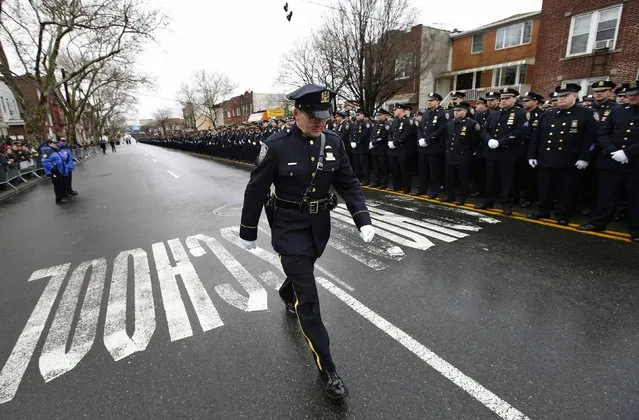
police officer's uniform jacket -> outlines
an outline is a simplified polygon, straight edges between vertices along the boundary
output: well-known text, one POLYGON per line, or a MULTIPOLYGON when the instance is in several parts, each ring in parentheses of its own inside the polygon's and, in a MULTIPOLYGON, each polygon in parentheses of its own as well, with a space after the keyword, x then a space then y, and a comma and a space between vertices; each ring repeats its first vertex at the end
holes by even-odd
POLYGON ((445 149, 446 163, 452 165, 457 165, 470 164, 472 161, 473 154, 480 140, 481 127, 479 123, 471 118, 465 117, 461 119, 453 119, 448 121, 446 142, 445 149))
POLYGON ((516 161, 521 154, 521 144, 524 133, 526 120, 526 113, 523 109, 513 106, 510 108, 491 111, 484 126, 485 131, 483 136, 484 142, 483 156, 487 159, 499 161, 516 161), (492 149, 488 146, 488 141, 493 138, 499 142, 499 147, 492 149))
POLYGON ((607 100, 601 103, 594 102, 590 108, 597 113, 596 119, 601 123, 605 123, 609 116, 613 108, 617 107, 619 105, 614 102, 610 100, 607 100))
POLYGON ((628 104, 611 107, 611 111, 605 121, 603 121, 598 142, 601 150, 601 154, 597 162, 597 167, 600 169, 626 173, 639 173, 639 106, 633 106, 628 104), (612 159, 610 154, 618 150, 622 150, 626 155, 628 159, 628 164, 622 164, 612 159))
POLYGON ((67 172, 72 172, 75 168, 75 164, 72 152, 68 146, 59 144, 58 154, 59 154, 66 168, 67 172))
POLYGON ((352 126, 351 135, 350 141, 357 144, 353 151, 356 154, 369 154, 369 144, 370 136, 372 129, 372 125, 368 118, 360 121, 356 121, 352 126))
POLYGON ((426 147, 417 147, 418 152, 424 154, 444 154, 446 137, 446 128, 448 120, 446 118, 446 112, 443 107, 439 106, 433 110, 427 109, 425 110, 422 116, 422 121, 418 128, 418 138, 424 138, 426 143, 426 147))
POLYGON ((525 133, 523 137, 526 141, 522 141, 522 155, 527 157, 530 148, 530 144, 533 140, 536 132, 538 128, 539 122, 540 117, 545 113, 540 107, 537 107, 531 111, 526 112, 526 116, 527 120, 525 124, 525 133))
POLYGON ((539 167, 554 168, 572 168, 578 160, 588 161, 590 147, 596 142, 599 127, 592 110, 575 105, 569 109, 565 110, 558 109, 543 113, 540 118, 537 130, 529 146, 528 159, 537 159, 539 167))
POLYGON ((385 120, 387 121, 376 122, 371 129, 370 134, 369 143, 373 146, 370 150, 372 155, 385 155, 387 151, 391 124, 391 120, 385 120))
MULTIPOLYGON (((312 174, 316 170, 321 140, 304 136, 296 124, 290 128, 273 135, 266 140, 262 147, 256 168, 252 171, 249 183, 246 188, 241 220, 240 237, 246 240, 256 240, 259 220, 263 204, 272 184, 275 186, 275 193, 278 199, 299 203, 310 183, 312 174)), ((331 224, 329 210, 320 210, 314 214, 309 211, 292 210, 275 207, 272 228, 272 244, 275 251, 282 255, 299 255, 317 258, 323 253, 330 235, 331 224)), ((344 200, 358 228, 371 223, 370 215, 365 204, 365 200, 357 179, 354 175, 342 140, 333 131, 325 130, 326 141, 323 168, 318 170, 314 181, 315 189, 311 194, 311 200, 322 200, 327 198, 331 184, 344 200)))
POLYGON ((404 117, 394 119, 391 125, 390 134, 390 139, 395 147, 395 149, 389 149, 388 154, 396 156, 404 156, 414 150, 415 141, 416 141, 417 125, 409 116, 402 116, 404 117))

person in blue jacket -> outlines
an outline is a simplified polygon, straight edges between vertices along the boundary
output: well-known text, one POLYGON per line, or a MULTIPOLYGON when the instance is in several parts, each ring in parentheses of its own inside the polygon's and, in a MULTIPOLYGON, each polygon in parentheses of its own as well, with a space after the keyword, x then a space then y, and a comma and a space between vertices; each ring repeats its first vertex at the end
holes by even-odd
POLYGON ((58 144, 58 152, 62 159, 65 166, 66 166, 67 174, 64 178, 65 184, 65 190, 67 195, 72 196, 78 195, 78 192, 74 191, 72 187, 72 173, 75 168, 74 161, 74 157, 71 149, 68 147, 66 138, 61 138, 58 144))
POLYGON ((67 174, 66 167, 61 156, 58 152, 58 147, 53 140, 48 140, 46 144, 42 146, 40 150, 42 158, 41 160, 44 170, 45 175, 51 177, 54 188, 56 204, 60 204, 66 195, 66 187, 64 177, 67 174))

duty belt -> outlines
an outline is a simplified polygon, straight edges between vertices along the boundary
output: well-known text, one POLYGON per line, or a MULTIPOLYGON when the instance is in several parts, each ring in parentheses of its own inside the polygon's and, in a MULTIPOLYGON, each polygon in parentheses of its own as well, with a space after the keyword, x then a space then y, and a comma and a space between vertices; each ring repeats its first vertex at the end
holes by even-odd
POLYGON ((322 199, 321 200, 309 201, 304 207, 302 202, 283 200, 276 197, 275 200, 275 208, 280 208, 289 210, 293 210, 307 212, 310 214, 317 214, 321 210, 330 210, 330 198, 322 199))

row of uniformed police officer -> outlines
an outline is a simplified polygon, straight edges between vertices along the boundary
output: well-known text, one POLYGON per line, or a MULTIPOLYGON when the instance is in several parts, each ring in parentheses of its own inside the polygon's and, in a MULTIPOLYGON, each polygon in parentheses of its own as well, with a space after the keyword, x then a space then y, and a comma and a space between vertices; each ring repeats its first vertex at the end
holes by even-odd
MULTIPOLYGON (((512 198, 521 199, 522 207, 528 207, 537 198, 540 203, 538 209, 530 214, 531 218, 548 218, 553 210, 558 223, 568 225, 577 196, 584 201, 581 205, 591 209, 592 221, 579 228, 585 230, 603 230, 616 214, 616 205, 624 196, 631 237, 639 237, 636 219, 638 210, 633 200, 637 183, 631 175, 637 172, 633 144, 639 142, 636 131, 637 123, 631 116, 636 109, 636 83, 618 86, 608 80, 592 84, 593 95, 584 96, 582 104, 577 103, 579 86, 571 84, 555 89, 545 103, 541 95, 530 91, 522 94, 512 89, 492 92, 477 100, 474 110, 464 101, 464 92, 453 92, 453 108, 445 111, 440 104, 442 97, 436 93, 429 94, 427 108, 413 120, 408 105, 396 104, 393 114, 383 109, 378 110, 372 122, 359 110, 354 122, 345 111, 337 111, 328 126, 341 137, 355 172, 362 184, 382 188, 388 188, 390 177, 393 190, 412 193, 412 165, 416 160, 419 181, 416 193, 436 199, 445 185, 446 193, 440 200, 463 204, 472 192, 485 197, 479 208, 491 208, 498 199, 505 214, 512 214, 512 198), (611 114, 616 125, 620 113, 625 115, 627 127, 609 126, 611 114), (614 136, 617 143, 609 144, 610 133, 599 132, 604 128, 618 133, 625 129, 624 136, 614 136), (610 148, 618 147, 628 159, 627 164, 620 153, 611 156, 610 148), (617 104, 611 99, 613 92, 617 95, 617 104)), ((272 133, 263 128, 223 129, 199 141, 184 139, 173 140, 174 146, 250 162, 258 153, 260 141, 272 133)))

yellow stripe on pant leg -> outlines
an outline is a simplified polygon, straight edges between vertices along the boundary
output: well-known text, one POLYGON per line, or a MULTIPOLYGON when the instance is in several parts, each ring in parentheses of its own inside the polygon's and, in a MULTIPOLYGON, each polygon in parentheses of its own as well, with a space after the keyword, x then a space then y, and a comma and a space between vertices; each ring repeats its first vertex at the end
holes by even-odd
MULTIPOLYGON (((298 314, 298 323, 302 332, 303 335, 306 339, 308 343, 311 350, 315 356, 316 358, 316 363, 318 366, 320 371, 323 371, 319 355, 315 350, 311 341, 306 335, 303 329, 298 314)), ((299 301, 296 293, 295 309, 297 314, 297 310, 299 303, 299 301)))

